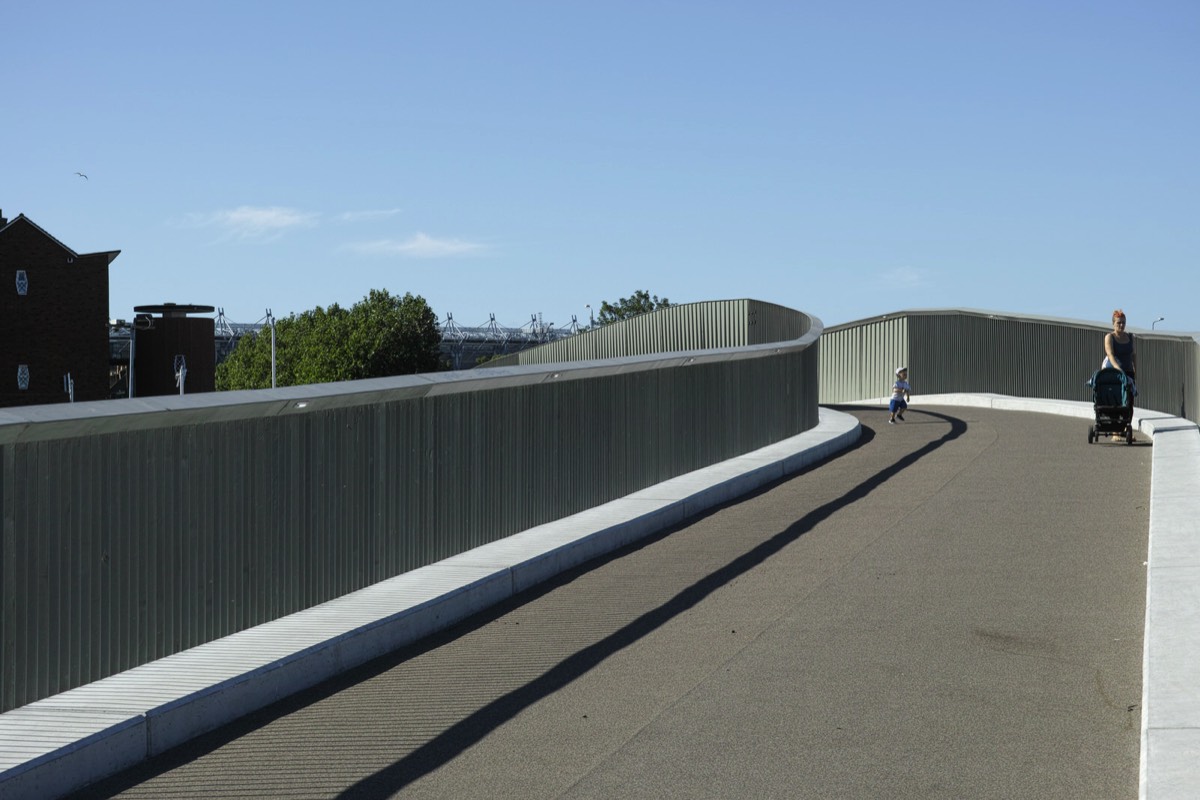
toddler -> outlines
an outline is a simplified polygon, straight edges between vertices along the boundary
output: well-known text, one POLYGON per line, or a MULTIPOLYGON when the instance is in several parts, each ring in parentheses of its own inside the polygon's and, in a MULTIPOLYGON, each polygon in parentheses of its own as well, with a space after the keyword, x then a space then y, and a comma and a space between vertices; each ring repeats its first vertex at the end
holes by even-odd
POLYGON ((896 379, 892 388, 892 395, 889 405, 890 417, 887 423, 895 424, 897 420, 904 422, 903 412, 907 409, 911 388, 907 380, 908 374, 906 366, 895 369, 896 379))

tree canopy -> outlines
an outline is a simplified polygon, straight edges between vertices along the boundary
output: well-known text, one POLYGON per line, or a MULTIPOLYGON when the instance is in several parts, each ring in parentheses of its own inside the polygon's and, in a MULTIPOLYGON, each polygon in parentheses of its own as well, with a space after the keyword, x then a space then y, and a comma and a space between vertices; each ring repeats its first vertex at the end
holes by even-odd
MULTIPOLYGON (((382 290, 371 290, 368 296, 347 310, 334 303, 326 309, 320 307, 278 320, 275 326, 276 352, 276 384, 283 386, 339 381, 436 371, 440 365, 440 332, 435 314, 422 297, 407 293, 401 298, 382 290)), ((271 384, 271 332, 265 328, 256 335, 244 336, 230 355, 216 370, 217 390, 269 388, 271 384)))
POLYGON ((638 290, 629 298, 622 297, 615 304, 608 301, 602 301, 597 319, 597 325, 606 325, 661 308, 669 307, 671 302, 665 297, 651 296, 647 290, 638 290))

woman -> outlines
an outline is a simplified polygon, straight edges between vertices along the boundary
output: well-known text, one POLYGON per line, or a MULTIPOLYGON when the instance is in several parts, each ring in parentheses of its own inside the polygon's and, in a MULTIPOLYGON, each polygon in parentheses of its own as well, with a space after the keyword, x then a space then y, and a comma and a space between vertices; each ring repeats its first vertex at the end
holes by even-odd
MULTIPOLYGON (((1123 310, 1117 309, 1112 314, 1113 331, 1105 335, 1104 343, 1106 358, 1101 366, 1117 368, 1126 375, 1130 388, 1128 400, 1131 409, 1133 405, 1133 398, 1138 394, 1135 381, 1136 367, 1136 355, 1133 335, 1126 332, 1126 318, 1123 310)), ((1112 438, 1117 442, 1121 437, 1115 433, 1112 438)))
POLYGON ((1136 374, 1136 355, 1133 335, 1126 332, 1126 315, 1119 309, 1114 311, 1112 317, 1113 331, 1105 335, 1104 344, 1106 356, 1104 365, 1118 369, 1125 373, 1130 381, 1134 381, 1136 374))

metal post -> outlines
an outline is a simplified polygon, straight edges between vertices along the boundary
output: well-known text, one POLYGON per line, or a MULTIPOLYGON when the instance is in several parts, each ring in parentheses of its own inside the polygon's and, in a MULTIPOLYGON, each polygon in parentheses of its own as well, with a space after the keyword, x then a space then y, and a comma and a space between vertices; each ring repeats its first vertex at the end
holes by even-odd
POLYGON ((134 323, 130 329, 130 356, 127 397, 132 399, 135 395, 135 368, 135 351, 137 326, 135 317, 134 323))
POLYGON ((271 387, 276 389, 276 339, 275 320, 270 309, 266 309, 266 314, 271 333, 271 387))

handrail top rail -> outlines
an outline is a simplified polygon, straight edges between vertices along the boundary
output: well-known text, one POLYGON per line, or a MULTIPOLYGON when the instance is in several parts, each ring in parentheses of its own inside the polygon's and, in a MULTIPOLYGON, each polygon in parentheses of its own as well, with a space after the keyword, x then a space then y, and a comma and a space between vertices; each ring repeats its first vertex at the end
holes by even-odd
MULTIPOLYGON (((968 316, 1000 320, 1071 327, 1087 328, 1103 331, 1110 331, 1112 326, 1093 320, 1086 320, 1002 311, 970 308, 915 308, 895 311, 825 327, 827 332, 835 332, 900 317, 917 316, 968 316)), ((1127 329, 1141 336, 1152 336, 1157 339, 1200 343, 1200 332, 1171 332, 1133 326, 1127 329)))
POLYGON ((185 425, 298 414, 422 398, 432 396, 590 378, 657 369, 668 369, 715 362, 764 357, 807 348, 820 337, 823 327, 819 319, 809 314, 810 329, 797 340, 721 348, 678 351, 569 362, 492 367, 488 369, 427 373, 275 388, 25 406, 0 409, 0 445, 185 425))

